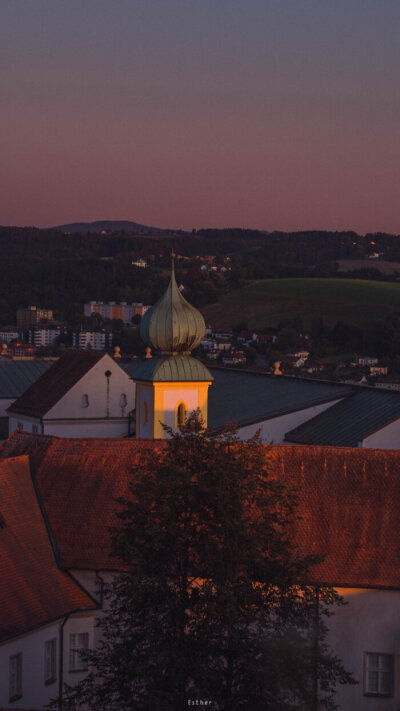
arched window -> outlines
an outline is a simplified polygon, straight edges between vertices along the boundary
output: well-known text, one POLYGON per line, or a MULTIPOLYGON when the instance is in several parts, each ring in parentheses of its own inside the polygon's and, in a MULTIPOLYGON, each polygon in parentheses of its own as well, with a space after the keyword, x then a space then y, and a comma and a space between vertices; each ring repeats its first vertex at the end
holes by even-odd
POLYGON ((187 410, 185 405, 186 404, 182 402, 180 403, 179 403, 176 409, 176 426, 178 427, 182 426, 186 422, 187 416, 187 410))
POLYGON ((143 402, 142 409, 142 424, 143 426, 147 426, 148 424, 148 403, 146 400, 143 402))
POLYGON ((81 400, 81 407, 85 408, 89 407, 89 398, 87 394, 83 394, 81 400))
POLYGON ((127 405, 127 397, 125 393, 122 393, 120 397, 120 403, 119 403, 121 408, 125 408, 127 405))

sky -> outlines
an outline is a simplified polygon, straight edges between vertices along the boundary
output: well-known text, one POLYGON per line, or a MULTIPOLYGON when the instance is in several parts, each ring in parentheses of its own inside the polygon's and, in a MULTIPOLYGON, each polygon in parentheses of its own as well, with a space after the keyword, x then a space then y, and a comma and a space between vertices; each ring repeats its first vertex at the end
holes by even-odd
POLYGON ((47 227, 70 222, 106 219, 126 219, 163 228, 244 227, 271 230, 315 229, 400 232, 400 0, 0 0, 0 224, 47 227))

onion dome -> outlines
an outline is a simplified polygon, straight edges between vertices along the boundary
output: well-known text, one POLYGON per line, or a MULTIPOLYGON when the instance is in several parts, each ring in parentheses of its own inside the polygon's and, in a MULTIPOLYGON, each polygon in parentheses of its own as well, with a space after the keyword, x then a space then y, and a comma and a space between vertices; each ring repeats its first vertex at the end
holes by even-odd
POLYGON ((163 355, 186 355, 199 345, 204 336, 205 330, 204 318, 198 310, 187 302, 180 292, 175 279, 174 264, 172 259, 172 269, 170 282, 166 291, 153 307, 146 312, 142 319, 140 332, 144 342, 153 349, 163 355))

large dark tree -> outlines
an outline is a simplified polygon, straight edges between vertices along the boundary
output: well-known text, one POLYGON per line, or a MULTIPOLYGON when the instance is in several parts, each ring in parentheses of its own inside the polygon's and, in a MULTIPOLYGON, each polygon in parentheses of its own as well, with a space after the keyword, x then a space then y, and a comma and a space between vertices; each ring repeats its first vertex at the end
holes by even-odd
POLYGON ((270 475, 270 450, 254 438, 246 443, 239 442, 231 429, 211 439, 196 414, 156 452, 144 454, 141 464, 133 469, 129 498, 121 502, 120 526, 114 533, 115 552, 124 571, 108 591, 109 608, 99 623, 104 637, 99 649, 89 653, 90 671, 87 679, 74 689, 67 690, 63 707, 78 708, 85 702, 97 711, 180 711, 200 700, 210 708, 226 711, 304 711, 335 708, 334 695, 336 683, 350 683, 351 677, 325 644, 325 617, 340 599, 332 589, 307 585, 313 560, 299 556, 288 534, 296 513, 296 495, 285 484, 270 475))

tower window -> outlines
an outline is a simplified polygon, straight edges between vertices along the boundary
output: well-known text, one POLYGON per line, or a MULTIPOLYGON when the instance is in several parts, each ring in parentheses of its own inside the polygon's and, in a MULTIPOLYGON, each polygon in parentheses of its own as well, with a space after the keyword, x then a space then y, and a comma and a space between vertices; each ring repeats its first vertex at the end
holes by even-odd
POLYGON ((125 408, 127 405, 127 397, 125 393, 122 393, 120 397, 120 403, 119 403, 121 408, 125 408))
POLYGON ((89 398, 87 394, 83 394, 81 400, 81 407, 85 408, 89 407, 89 398))
POLYGON ((182 402, 178 404, 176 411, 176 427, 180 427, 185 424, 187 417, 187 410, 185 405, 186 404, 182 402))

